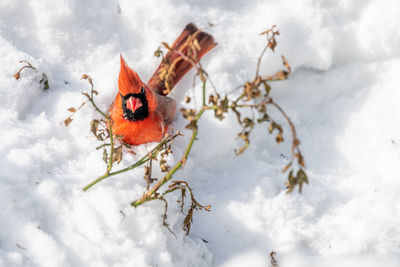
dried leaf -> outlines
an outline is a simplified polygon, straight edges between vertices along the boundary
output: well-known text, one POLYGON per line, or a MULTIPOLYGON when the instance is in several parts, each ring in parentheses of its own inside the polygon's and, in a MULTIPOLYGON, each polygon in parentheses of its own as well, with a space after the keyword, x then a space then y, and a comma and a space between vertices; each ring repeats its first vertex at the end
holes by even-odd
POLYGON ((229 101, 226 95, 225 98, 221 100, 220 99, 220 103, 218 107, 215 111, 215 117, 222 121, 225 117, 223 114, 228 112, 228 107, 229 101))
POLYGON ((145 171, 144 170, 145 175, 150 175, 150 167, 146 166, 144 167, 145 171))
POLYGON ((160 161, 160 167, 162 172, 168 172, 169 170, 169 166, 168 166, 166 161, 163 157, 160 161))
POLYGON ((288 74, 292 73, 291 72, 291 68, 286 58, 282 55, 283 64, 288 70, 288 74))
POLYGON ((224 114, 225 113, 228 111, 228 105, 229 101, 227 97, 226 95, 224 99, 220 101, 220 108, 224 114))
MULTIPOLYGON (((92 120, 90 125, 91 127, 91 131, 93 134, 97 139, 97 140, 102 141, 109 136, 108 130, 107 128, 106 134, 107 132, 107 137, 104 129, 99 129, 100 121, 96 119, 93 120, 92 120)), ((118 139, 118 137, 115 138, 118 139)))
POLYGON ((266 82, 264 80, 263 84, 266 91, 266 92, 265 96, 268 97, 270 93, 271 89, 270 85, 266 82))
POLYGON ((235 155, 237 155, 237 156, 243 153, 248 147, 250 143, 248 136, 249 136, 249 132, 241 132, 243 133, 239 133, 238 135, 243 141, 244 139, 245 144, 237 150, 235 148, 234 152, 235 150, 235 155))
POLYGON ((273 250, 270 254, 270 259, 271 267, 279 267, 279 265, 276 259, 275 258, 276 252, 274 251, 273 250))
POLYGON ((284 173, 292 166, 292 162, 288 163, 282 170, 282 173, 284 173))
POLYGON ((258 123, 262 123, 263 122, 271 120, 270 119, 268 115, 266 114, 268 113, 264 113, 263 117, 262 117, 258 119, 257 120, 258 123))
POLYGON ((244 118, 243 121, 244 127, 246 127, 253 128, 255 124, 252 119, 251 119, 248 117, 244 118))
POLYGON ((122 158, 122 146, 117 147, 119 148, 114 149, 113 153, 112 162, 117 162, 118 165, 121 162, 122 158))
POLYGON ((283 142, 284 141, 283 134, 282 132, 279 132, 276 137, 276 142, 279 144, 283 142))
POLYGON ((273 52, 275 48, 277 44, 277 43, 275 39, 276 38, 272 38, 270 41, 269 39, 268 46, 273 52))
POLYGON ((160 48, 154 52, 154 56, 159 57, 162 55, 162 51, 160 49, 160 48))
POLYGON ((297 158, 298 156, 298 162, 300 166, 305 167, 304 157, 303 157, 301 153, 298 153, 297 158))
POLYGON ((183 117, 191 122, 195 122, 196 120, 196 110, 192 109, 188 109, 182 108, 180 110, 182 114, 183 117))
POLYGON ((218 96, 211 95, 210 94, 208 103, 210 104, 217 105, 218 103, 218 96))
POLYGON ((47 77, 46 74, 42 73, 42 79, 38 82, 43 85, 43 90, 46 91, 49 89, 49 82, 47 77))
POLYGON ((91 98, 89 94, 86 92, 81 92, 81 94, 82 94, 88 98, 89 100, 91 98))
POLYGON ((105 163, 107 163, 108 159, 108 154, 106 149, 103 150, 103 154, 102 158, 105 163))
POLYGON ((72 112, 72 113, 76 112, 76 109, 73 107, 69 108, 68 107, 68 111, 72 112))
POLYGON ((72 121, 74 119, 70 118, 67 118, 64 122, 65 126, 67 126, 68 128, 68 126, 72 121))
POLYGON ((194 208, 193 203, 191 207, 188 211, 187 215, 185 217, 183 224, 183 228, 186 232, 186 235, 188 235, 190 231, 191 225, 193 221, 193 212, 194 208))
POLYGON ((307 185, 308 183, 308 178, 306 174, 303 169, 299 169, 297 173, 297 177, 299 184, 303 183, 304 181, 307 185))

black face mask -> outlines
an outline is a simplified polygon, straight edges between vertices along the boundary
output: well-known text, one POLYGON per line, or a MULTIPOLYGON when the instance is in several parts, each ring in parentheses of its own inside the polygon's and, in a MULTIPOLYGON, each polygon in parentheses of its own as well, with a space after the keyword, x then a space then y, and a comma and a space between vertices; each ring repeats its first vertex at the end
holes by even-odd
POLYGON ((123 113, 124 118, 130 121, 136 121, 145 119, 149 114, 148 103, 146 98, 145 93, 144 87, 141 87, 141 92, 137 94, 133 94, 131 93, 124 96, 121 93, 120 96, 121 96, 123 113), (140 99, 142 106, 138 108, 134 111, 126 107, 127 101, 130 97, 132 97, 140 99))

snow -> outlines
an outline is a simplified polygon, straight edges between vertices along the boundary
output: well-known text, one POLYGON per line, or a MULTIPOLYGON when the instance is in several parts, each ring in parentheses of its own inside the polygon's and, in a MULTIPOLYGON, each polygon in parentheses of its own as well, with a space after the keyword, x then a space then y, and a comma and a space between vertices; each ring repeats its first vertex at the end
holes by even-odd
MULTIPOLYGON (((397 0, 283 1, 181 1, 175 0, 151 1, 0 0, 0 9, 0 200, 0 266, 269 266, 269 253, 274 250, 280 266, 400 266, 400 123, 399 86, 400 52, 400 4, 397 0), (172 42, 190 20, 213 34, 219 45, 204 58, 203 64, 222 93, 228 92, 254 75, 257 57, 266 41, 259 33, 276 23, 280 31, 276 53, 267 53, 260 73, 272 73, 281 68, 280 54, 285 55, 294 70, 288 81, 272 83, 273 98, 285 109, 296 125, 311 182, 301 193, 285 194, 285 175, 280 173, 290 149, 288 142, 278 146, 263 127, 252 133, 250 148, 240 157, 234 156, 233 149, 239 145, 236 136, 238 129, 233 116, 219 123, 210 113, 199 122, 199 136, 185 169, 176 174, 178 179, 185 179, 190 183, 199 202, 212 205, 211 212, 196 211, 190 235, 186 236, 181 228, 184 215, 180 214, 175 195, 169 197, 168 223, 176 234, 176 239, 162 224, 163 202, 148 203, 135 209, 128 204, 145 191, 142 168, 110 178, 84 193, 80 188, 103 173, 104 168, 97 142, 88 129, 90 121, 99 115, 88 105, 78 112, 67 129, 62 123, 71 107, 77 107, 84 99, 80 92, 89 90, 87 82, 79 79, 83 73, 90 74, 100 95, 96 99, 102 110, 109 106, 116 92, 120 52, 145 81, 157 67, 158 59, 152 55, 162 41, 172 42), (24 70, 19 81, 12 77, 22 65, 19 60, 28 60, 38 71, 24 70), (50 90, 45 94, 38 83, 43 72, 49 77, 50 90)), ((200 91, 191 92, 193 71, 172 92, 179 106, 185 106, 184 94, 195 95, 197 100, 201 99, 200 91)), ((146 153, 154 143, 136 147, 137 156, 126 155, 120 166, 127 166, 146 153)), ((174 155, 167 160, 174 163, 185 148, 188 134, 174 144, 174 155)), ((182 128, 187 121, 176 115, 173 128, 182 128)))

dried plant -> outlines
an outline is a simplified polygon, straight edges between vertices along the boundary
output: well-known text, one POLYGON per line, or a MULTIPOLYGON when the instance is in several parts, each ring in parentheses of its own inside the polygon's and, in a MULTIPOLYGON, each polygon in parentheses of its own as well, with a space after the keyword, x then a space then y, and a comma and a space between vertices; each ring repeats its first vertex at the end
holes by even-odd
POLYGON ((275 258, 276 253, 275 251, 271 251, 270 256, 270 266, 273 267, 278 267, 280 266, 275 258))
MULTIPOLYGON (((14 74, 14 78, 17 80, 20 79, 21 75, 21 72, 25 69, 31 69, 37 71, 37 69, 31 65, 31 63, 27 61, 19 61, 19 63, 23 63, 27 64, 23 66, 14 74)), ((49 89, 49 82, 46 74, 42 72, 41 77, 39 83, 42 87, 43 90, 46 91, 49 89)))
MULTIPOLYGON (((65 122, 66 127, 72 120, 72 115, 89 101, 103 118, 91 121, 91 131, 97 139, 104 143, 96 148, 103 149, 103 159, 107 165, 105 173, 94 181, 83 187, 84 192, 102 180, 103 180, 138 167, 146 163, 144 179, 147 184, 147 189, 140 198, 132 202, 132 206, 137 207, 148 201, 159 200, 165 202, 165 209, 163 217, 163 224, 172 232, 166 221, 168 204, 165 198, 166 195, 177 190, 182 193, 179 201, 182 213, 184 209, 184 201, 186 197, 186 192, 189 191, 191 201, 183 223, 183 228, 187 235, 190 232, 194 210, 204 210, 209 211, 211 207, 201 205, 195 200, 192 189, 186 181, 172 181, 176 172, 185 165, 198 134, 198 122, 205 111, 213 111, 215 116, 219 120, 224 120, 228 112, 233 112, 241 129, 237 136, 244 142, 242 146, 235 150, 235 155, 240 155, 249 147, 251 134, 256 125, 268 123, 269 134, 275 134, 276 143, 280 144, 284 141, 283 134, 283 127, 269 115, 267 107, 272 106, 282 115, 289 125, 291 136, 291 156, 288 164, 282 169, 283 173, 288 172, 287 193, 291 193, 297 184, 301 193, 303 183, 308 183, 303 156, 299 148, 300 142, 293 123, 286 113, 270 96, 271 88, 268 82, 285 80, 291 72, 291 68, 286 58, 282 56, 284 68, 273 75, 263 75, 259 74, 262 58, 269 47, 273 52, 277 44, 276 37, 279 33, 275 25, 261 34, 267 37, 267 43, 258 58, 255 77, 236 88, 241 90, 240 95, 234 98, 229 94, 221 96, 211 81, 209 75, 202 66, 197 57, 197 52, 201 49, 195 37, 198 32, 194 33, 179 50, 175 50, 165 43, 155 52, 155 56, 161 57, 164 62, 164 66, 158 73, 160 81, 164 83, 166 92, 172 90, 171 86, 174 75, 173 68, 179 61, 184 60, 190 63, 196 71, 194 82, 197 77, 201 81, 202 95, 202 104, 200 110, 180 108, 183 117, 189 121, 185 128, 193 131, 185 149, 185 151, 179 160, 172 166, 168 166, 166 158, 172 152, 171 145, 174 140, 181 135, 179 131, 175 133, 166 135, 163 140, 139 160, 128 167, 113 171, 113 167, 120 162, 123 156, 122 147, 129 145, 122 143, 122 137, 113 134, 111 120, 107 113, 100 110, 94 102, 94 96, 98 94, 93 88, 93 80, 86 73, 82 78, 87 80, 91 86, 91 93, 83 93, 88 99, 77 108, 67 109, 73 113, 65 122), (151 176, 152 161, 158 161, 161 170, 164 175, 157 179, 151 176), (163 49, 179 55, 173 62, 164 57, 163 49), (163 185, 171 181, 170 186, 164 192, 160 192, 163 185), (251 111, 252 117, 243 117, 243 111, 251 111), (212 93, 207 94, 207 84, 211 85, 212 93), (187 53, 182 53, 185 48, 187 53)), ((190 103, 191 99, 186 96, 186 102, 190 103)))

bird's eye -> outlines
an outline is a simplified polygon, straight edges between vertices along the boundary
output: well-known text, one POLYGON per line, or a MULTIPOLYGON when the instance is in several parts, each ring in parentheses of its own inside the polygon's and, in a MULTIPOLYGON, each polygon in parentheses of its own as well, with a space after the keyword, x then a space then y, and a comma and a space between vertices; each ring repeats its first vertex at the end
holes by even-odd
POLYGON ((144 87, 141 87, 141 93, 144 93, 145 92, 144 87))

